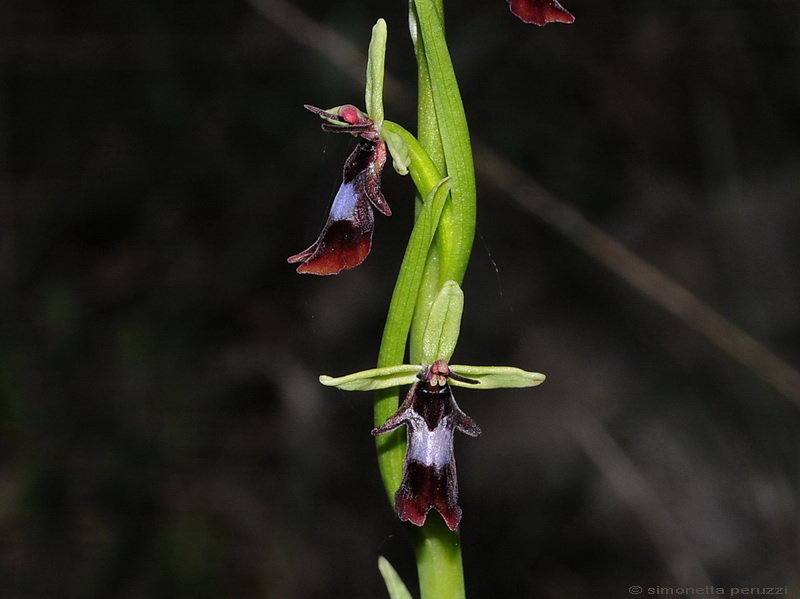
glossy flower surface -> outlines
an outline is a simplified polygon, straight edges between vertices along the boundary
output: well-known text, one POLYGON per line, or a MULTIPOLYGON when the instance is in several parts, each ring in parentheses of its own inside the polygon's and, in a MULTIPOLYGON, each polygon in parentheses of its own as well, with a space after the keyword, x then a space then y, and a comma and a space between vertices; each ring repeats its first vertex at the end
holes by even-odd
POLYGON ((453 377, 470 384, 479 383, 454 374, 444 360, 440 360, 429 367, 424 368, 418 375, 419 381, 412 386, 399 410, 381 426, 373 429, 372 435, 381 435, 405 424, 407 431, 407 448, 404 462, 402 482, 395 495, 395 508, 399 518, 419 526, 424 525, 429 509, 436 509, 441 515, 450 530, 455 530, 461 521, 462 511, 457 503, 458 490, 453 444, 456 429, 472 437, 480 436, 481 431, 477 424, 459 408, 455 401, 448 379, 453 377))
POLYGON ((556 0, 507 0, 512 13, 525 22, 542 26, 548 23, 559 22, 568 24, 574 22, 574 16, 568 11, 556 0))
POLYGON ((373 207, 386 216, 391 216, 391 210, 381 192, 381 176, 387 157, 386 144, 382 141, 374 124, 365 114, 352 105, 344 105, 329 112, 313 107, 305 106, 327 121, 322 127, 325 131, 351 133, 359 138, 358 144, 345 163, 342 182, 333 201, 328 218, 317 240, 307 249, 288 258, 289 263, 301 262, 297 269, 300 274, 332 275, 361 264, 370 252, 374 227, 373 207))

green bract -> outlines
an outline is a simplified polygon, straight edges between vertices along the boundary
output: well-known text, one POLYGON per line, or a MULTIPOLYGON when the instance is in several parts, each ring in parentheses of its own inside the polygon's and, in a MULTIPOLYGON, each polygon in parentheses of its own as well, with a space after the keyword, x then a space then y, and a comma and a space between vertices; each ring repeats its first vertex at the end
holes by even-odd
POLYGON ((423 336, 422 349, 422 359, 424 363, 431 364, 441 359, 449 361, 454 351, 458 339, 464 303, 463 291, 455 281, 448 281, 442 286, 431 307, 423 336))
POLYGON ((393 166, 396 172, 401 175, 405 175, 409 172, 408 168, 411 163, 411 158, 409 154, 409 147, 405 140, 398 134, 381 127, 380 135, 383 141, 385 142, 393 161, 393 166))
POLYGON ((392 157, 394 168, 399 175, 407 175, 411 160, 406 142, 398 134, 383 129, 384 116, 383 99, 385 57, 387 38, 387 28, 386 23, 383 19, 379 19, 373 28, 368 53, 366 76, 365 103, 367 113, 380 131, 380 137, 385 143, 392 157))
POLYGON ((366 76, 365 103, 367 113, 379 129, 384 119, 383 102, 384 70, 387 35, 387 27, 384 19, 379 19, 372 30, 372 36, 368 51, 368 58, 366 76))
POLYGON ((391 599, 412 599, 412 596, 405 585, 397 572, 386 558, 380 555, 378 563, 379 570, 384 580, 391 599))

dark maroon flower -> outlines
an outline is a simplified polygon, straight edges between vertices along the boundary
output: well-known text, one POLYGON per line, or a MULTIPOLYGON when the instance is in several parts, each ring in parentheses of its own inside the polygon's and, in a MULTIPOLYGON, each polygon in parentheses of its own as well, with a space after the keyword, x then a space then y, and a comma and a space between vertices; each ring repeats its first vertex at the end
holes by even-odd
POLYGON ((453 445, 454 433, 458 430, 472 437, 480 435, 481 431, 477 424, 457 406, 447 378, 473 384, 479 383, 453 373, 446 361, 440 360, 418 373, 419 381, 412 386, 399 410, 381 426, 372 430, 372 435, 381 435, 405 424, 407 431, 407 445, 401 485, 395 495, 395 508, 399 518, 419 526, 424 524, 428 511, 432 508, 439 512, 450 530, 456 530, 463 512, 457 503, 458 491, 453 445))
POLYGON ((532 23, 541 26, 551 22, 572 23, 575 19, 573 15, 569 12, 556 0, 508 0, 509 5, 511 12, 523 21, 527 23, 532 23))
POLYGON ((373 122, 354 106, 346 105, 339 108, 337 113, 331 113, 309 106, 305 107, 330 121, 322 126, 326 131, 351 133, 359 137, 358 144, 345 163, 343 171, 343 180, 335 197, 327 220, 317 240, 307 249, 288 258, 289 263, 303 262, 297 268, 298 273, 325 275, 337 274, 342 270, 352 268, 362 263, 370 252, 374 225, 373 206, 386 216, 391 215, 391 209, 381 193, 381 175, 387 156, 386 144, 381 140, 373 122))

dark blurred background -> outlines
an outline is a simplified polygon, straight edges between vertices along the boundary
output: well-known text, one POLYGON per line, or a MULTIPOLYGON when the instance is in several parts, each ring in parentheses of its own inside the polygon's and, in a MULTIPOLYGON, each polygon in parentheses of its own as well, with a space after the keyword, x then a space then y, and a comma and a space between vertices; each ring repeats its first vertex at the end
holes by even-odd
MULTIPOLYGON (((267 0, 10 1, 0 4, 0 572, 3 598, 385 598, 376 556, 387 555, 414 589, 414 564, 405 531, 389 509, 375 464, 370 395, 321 388, 318 373, 338 375, 374 366, 382 324, 412 218, 412 183, 387 170, 383 189, 395 213, 391 220, 378 215, 374 252, 360 268, 328 278, 297 275, 285 259, 315 240, 354 140, 325 134, 303 105, 363 104, 363 90, 348 73, 299 38, 325 41, 309 29, 276 24, 291 11, 267 0)), ((471 269, 465 282, 466 312, 455 363, 511 364, 548 374, 545 385, 526 391, 458 392, 459 403, 484 429, 481 439, 457 439, 467 583, 471 598, 628 597, 628 586, 782 586, 798 597, 798 405, 761 373, 744 365, 611 272, 549 225, 479 177, 479 222, 471 269)), ((448 34, 474 136, 795 367, 800 362, 800 5, 795 1, 564 0, 577 22, 540 28, 519 23, 502 0, 447 1, 448 34)), ((380 15, 389 20, 389 67, 413 96, 414 68, 404 3, 299 1, 295 6, 316 23, 365 50, 371 26, 380 15)), ((414 105, 393 95, 386 116, 414 129, 414 105)))

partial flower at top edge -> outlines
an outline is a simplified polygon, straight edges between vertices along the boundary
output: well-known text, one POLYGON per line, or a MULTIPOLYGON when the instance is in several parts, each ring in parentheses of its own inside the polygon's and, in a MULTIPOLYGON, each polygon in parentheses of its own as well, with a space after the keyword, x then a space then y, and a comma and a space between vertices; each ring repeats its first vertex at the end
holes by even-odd
POLYGON ((574 22, 575 17, 568 11, 556 0, 507 0, 512 13, 524 22, 543 26, 549 23, 555 23, 555 22, 568 24, 574 22))

